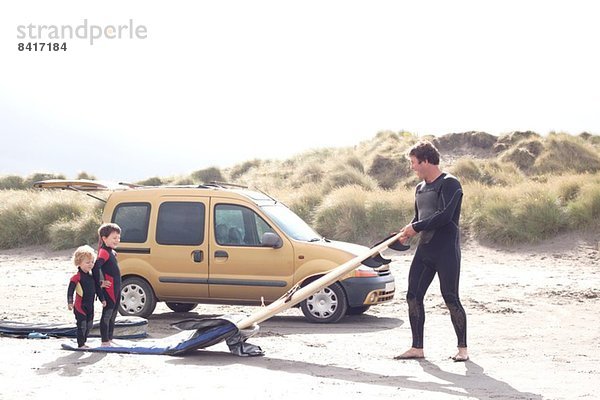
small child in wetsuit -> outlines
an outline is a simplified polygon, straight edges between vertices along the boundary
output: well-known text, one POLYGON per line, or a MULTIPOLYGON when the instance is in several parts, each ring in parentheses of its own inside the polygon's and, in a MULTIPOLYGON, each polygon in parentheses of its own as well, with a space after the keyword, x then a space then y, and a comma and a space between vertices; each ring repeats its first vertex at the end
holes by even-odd
POLYGON ((79 348, 88 348, 85 344, 93 324, 94 312, 94 302, 96 295, 105 304, 102 292, 96 283, 91 273, 95 261, 96 255, 93 249, 88 245, 78 247, 73 255, 72 260, 74 264, 78 268, 78 272, 70 278, 67 294, 68 309, 73 311, 76 319, 77 327, 77 342, 79 348))

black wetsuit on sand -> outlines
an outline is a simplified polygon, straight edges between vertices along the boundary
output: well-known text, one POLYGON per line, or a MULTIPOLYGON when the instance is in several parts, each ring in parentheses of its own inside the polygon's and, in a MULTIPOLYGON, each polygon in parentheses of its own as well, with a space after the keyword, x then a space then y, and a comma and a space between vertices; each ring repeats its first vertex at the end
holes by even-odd
POLYGON ((111 283, 109 287, 102 289, 103 296, 106 301, 107 305, 103 308, 100 323, 100 330, 102 342, 107 342, 113 339, 114 326, 120 301, 121 291, 121 275, 114 250, 103 244, 98 252, 98 256, 92 271, 94 278, 98 284, 103 280, 109 281, 111 283))
POLYGON ((458 341, 458 347, 467 347, 466 334, 466 314, 459 299, 460 253, 459 221, 463 192, 459 181, 453 176, 443 172, 436 180, 430 183, 422 182, 416 187, 415 216, 412 222, 413 229, 421 234, 420 242, 416 250, 410 269, 408 283, 407 300, 414 348, 423 348, 423 338, 425 315, 423 299, 437 272, 443 298, 449 310, 458 341))

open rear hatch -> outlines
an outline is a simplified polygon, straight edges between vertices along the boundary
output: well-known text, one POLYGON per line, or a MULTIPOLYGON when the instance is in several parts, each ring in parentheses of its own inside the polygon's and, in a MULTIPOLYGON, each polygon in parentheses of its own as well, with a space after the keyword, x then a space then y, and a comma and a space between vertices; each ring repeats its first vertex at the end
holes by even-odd
POLYGON ((33 188, 52 189, 66 189, 80 191, 91 191, 114 190, 122 190, 134 187, 137 185, 123 183, 119 183, 107 181, 102 181, 79 179, 74 180, 56 179, 38 181, 33 183, 33 188))
MULTIPOLYGON (((59 179, 50 179, 52 180, 35 181, 32 186, 39 189, 53 189, 72 190, 78 192, 105 191, 124 190, 137 187, 137 185, 125 183, 119 183, 107 181, 100 181, 80 179, 73 180, 59 179)), ((106 204, 106 200, 86 192, 85 194, 106 204)))

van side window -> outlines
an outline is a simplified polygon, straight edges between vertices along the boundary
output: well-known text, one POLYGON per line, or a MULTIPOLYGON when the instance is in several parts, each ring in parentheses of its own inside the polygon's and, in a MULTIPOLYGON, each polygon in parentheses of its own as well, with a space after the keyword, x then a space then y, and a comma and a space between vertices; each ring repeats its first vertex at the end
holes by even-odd
POLYGON ((151 207, 149 203, 121 203, 114 210, 112 221, 121 227, 121 241, 128 243, 144 243, 147 239, 150 210, 151 207))
POLYGON ((262 235, 266 232, 274 232, 272 228, 257 214, 252 210, 242 206, 227 204, 219 204, 215 206, 215 216, 214 220, 215 238, 216 242, 221 245, 254 246, 261 246, 262 235))
POLYGON ((156 238, 157 243, 165 245, 198 245, 203 243, 204 239, 205 215, 205 207, 203 203, 191 202, 165 202, 160 205, 158 214, 156 238))

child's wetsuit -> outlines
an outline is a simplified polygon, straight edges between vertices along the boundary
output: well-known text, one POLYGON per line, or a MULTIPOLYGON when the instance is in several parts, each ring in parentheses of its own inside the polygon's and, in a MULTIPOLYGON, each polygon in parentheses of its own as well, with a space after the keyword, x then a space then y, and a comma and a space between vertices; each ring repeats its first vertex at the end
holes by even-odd
POLYGON ((102 288, 103 297, 107 304, 103 309, 100 324, 100 329, 102 342, 107 342, 113 339, 113 334, 115 321, 117 314, 120 301, 121 291, 121 275, 114 250, 103 244, 99 251, 93 270, 94 278, 99 285, 102 280, 110 282, 109 287, 102 288))
POLYGON ((77 273, 71 277, 67 291, 67 298, 68 304, 73 304, 73 310, 77 323, 77 338, 78 346, 81 347, 86 343, 89 332, 93 325, 94 311, 94 302, 96 294, 98 292, 100 300, 102 295, 92 275, 86 273, 79 269, 77 273))

